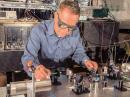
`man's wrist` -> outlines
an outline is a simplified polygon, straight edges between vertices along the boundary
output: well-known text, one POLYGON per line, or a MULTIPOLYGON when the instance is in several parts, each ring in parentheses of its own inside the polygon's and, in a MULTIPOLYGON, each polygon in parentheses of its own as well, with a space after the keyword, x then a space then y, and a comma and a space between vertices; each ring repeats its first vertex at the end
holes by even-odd
POLYGON ((85 59, 83 63, 85 64, 88 60, 91 60, 89 59, 85 59))

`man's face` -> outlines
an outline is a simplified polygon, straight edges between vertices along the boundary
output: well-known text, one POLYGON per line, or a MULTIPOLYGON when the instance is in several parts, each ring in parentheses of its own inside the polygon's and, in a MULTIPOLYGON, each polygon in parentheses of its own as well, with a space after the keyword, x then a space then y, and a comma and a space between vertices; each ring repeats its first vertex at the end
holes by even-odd
POLYGON ((79 15, 77 15, 71 12, 69 8, 65 8, 62 10, 58 10, 56 13, 54 21, 55 19, 55 30, 56 34, 60 37, 64 37, 71 34, 73 30, 74 30, 79 19, 79 15))

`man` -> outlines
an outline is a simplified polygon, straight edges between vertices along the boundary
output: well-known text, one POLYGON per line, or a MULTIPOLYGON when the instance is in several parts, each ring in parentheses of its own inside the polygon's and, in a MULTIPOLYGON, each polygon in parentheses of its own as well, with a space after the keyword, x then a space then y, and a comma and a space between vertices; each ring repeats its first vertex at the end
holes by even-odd
POLYGON ((46 20, 35 26, 32 30, 29 37, 28 42, 25 49, 24 54, 22 57, 22 62, 24 66, 25 71, 30 75, 28 69, 28 64, 30 60, 32 61, 31 64, 32 65, 36 68, 35 71, 35 78, 39 80, 46 79, 51 74, 49 69, 48 69, 43 65, 45 64, 40 64, 38 58, 38 52, 40 49, 43 60, 44 59, 50 59, 56 62, 58 62, 62 61, 71 56, 74 61, 78 63, 81 63, 90 70, 93 69, 97 70, 98 67, 96 62, 90 60, 86 54, 85 53, 84 47, 83 47, 78 27, 76 25, 78 22, 80 14, 80 9, 77 3, 73 1, 63 1, 60 5, 58 10, 54 13, 54 19, 52 20, 46 20))

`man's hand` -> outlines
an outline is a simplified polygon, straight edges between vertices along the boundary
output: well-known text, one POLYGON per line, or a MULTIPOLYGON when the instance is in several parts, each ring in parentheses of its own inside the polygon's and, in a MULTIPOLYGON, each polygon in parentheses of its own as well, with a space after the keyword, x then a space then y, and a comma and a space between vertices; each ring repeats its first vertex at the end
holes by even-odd
POLYGON ((36 80, 40 80, 49 79, 51 74, 51 71, 42 65, 38 65, 36 68, 35 72, 35 76, 36 80))
POLYGON ((84 63, 86 67, 90 70, 94 69, 95 70, 97 71, 98 67, 98 64, 95 62, 91 60, 86 60, 84 63))

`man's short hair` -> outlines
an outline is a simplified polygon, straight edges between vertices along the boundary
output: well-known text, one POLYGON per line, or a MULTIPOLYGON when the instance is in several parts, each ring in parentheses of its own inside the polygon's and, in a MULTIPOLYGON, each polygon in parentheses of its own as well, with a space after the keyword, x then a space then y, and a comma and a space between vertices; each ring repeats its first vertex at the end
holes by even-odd
POLYGON ((60 3, 59 9, 62 10, 65 8, 69 8, 72 12, 73 13, 77 15, 80 15, 80 8, 78 3, 74 1, 64 0, 66 1, 61 2, 61 5, 60 3))

